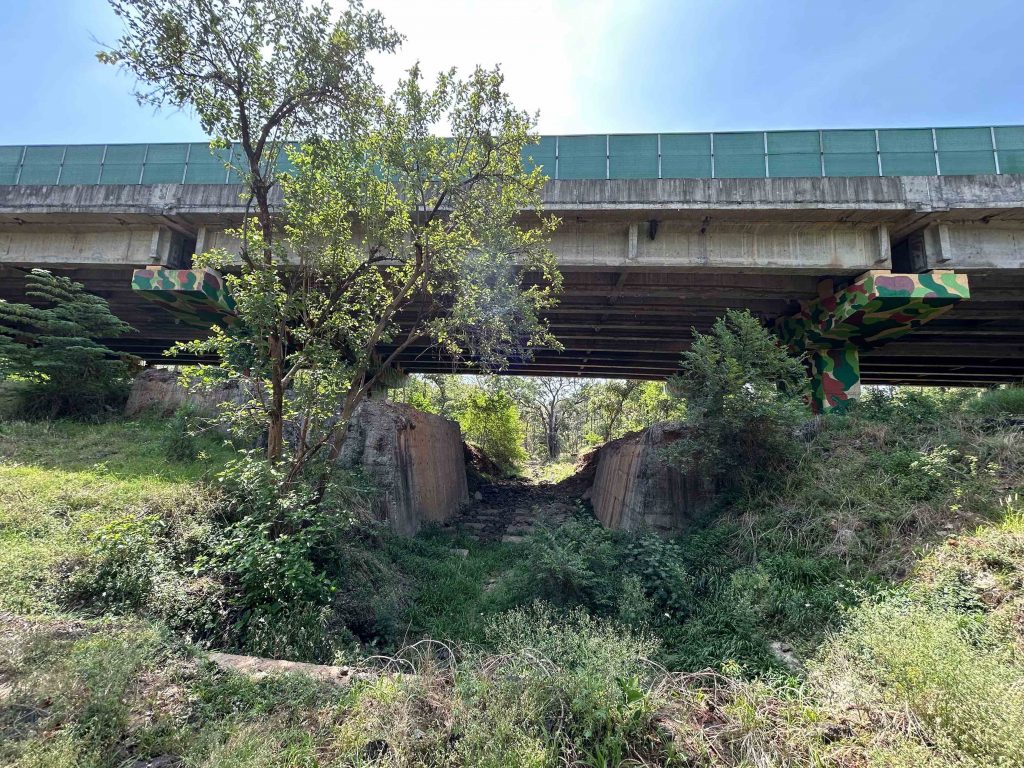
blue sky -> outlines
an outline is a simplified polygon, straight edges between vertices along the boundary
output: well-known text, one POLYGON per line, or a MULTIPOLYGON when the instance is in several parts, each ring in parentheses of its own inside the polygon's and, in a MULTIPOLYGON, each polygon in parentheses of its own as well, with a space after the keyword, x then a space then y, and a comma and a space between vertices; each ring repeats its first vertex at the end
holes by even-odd
MULTIPOLYGON (((1024 24, 1022 0, 905 0, 649 0, 366 0, 367 5, 379 7, 407 39, 400 54, 377 62, 381 80, 390 84, 410 62, 420 59, 427 70, 501 62, 514 98, 524 107, 540 111, 540 130, 545 133, 579 133, 1010 124, 1024 124, 1024 57, 1020 40, 1024 24)), ((140 108, 131 96, 132 79, 95 61, 96 41, 115 41, 119 25, 104 0, 0 0, 0 84, 6 108, 0 122, 0 144, 201 140, 204 135, 191 115, 140 108)))

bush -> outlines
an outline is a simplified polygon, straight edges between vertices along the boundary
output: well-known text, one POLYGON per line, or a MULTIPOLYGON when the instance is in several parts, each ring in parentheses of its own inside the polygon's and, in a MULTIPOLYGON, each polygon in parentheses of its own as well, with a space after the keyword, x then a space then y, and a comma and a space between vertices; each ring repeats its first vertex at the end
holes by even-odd
POLYGON ((724 482, 739 476, 771 478, 774 470, 791 458, 793 451, 793 427, 806 417, 806 373, 800 361, 792 357, 773 335, 748 311, 729 310, 725 316, 715 321, 710 334, 695 333, 690 349, 683 353, 682 372, 670 381, 670 391, 685 398, 688 434, 665 450, 666 455, 674 460, 700 469, 705 475, 724 482))
POLYGON ((86 292, 81 284, 36 268, 28 275, 26 294, 42 301, 43 307, 0 301, 0 380, 7 379, 13 383, 14 409, 21 418, 93 417, 119 411, 126 400, 134 364, 131 358, 118 355, 96 339, 120 337, 133 329, 113 315, 104 299, 86 292))
POLYGON ((198 437, 198 411, 194 405, 186 403, 177 409, 172 417, 167 421, 164 447, 169 460, 181 462, 191 462, 196 460, 200 453, 200 445, 198 437))
POLYGON ((594 619, 579 609, 561 617, 541 603, 496 617, 487 630, 488 644, 502 651, 499 657, 479 657, 474 666, 475 674, 463 683, 466 698, 465 735, 458 748, 465 765, 507 765, 501 755, 519 752, 528 744, 537 764, 550 764, 553 756, 561 762, 613 767, 651 747, 652 719, 656 706, 646 687, 653 672, 647 661, 658 648, 653 637, 616 624, 594 619), (547 751, 549 759, 540 758, 547 751))
POLYGON ((514 474, 526 458, 523 448, 524 428, 519 412, 511 396, 505 391, 476 388, 469 393, 461 404, 458 413, 458 421, 466 439, 480 447, 484 453, 508 474, 514 474))
POLYGON ((845 686, 845 695, 854 697, 853 705, 887 709, 909 708, 925 730, 927 739, 951 757, 967 758, 973 766, 1018 766, 1024 764, 1024 743, 1019 736, 1024 730, 1024 667, 1013 661, 1013 645, 954 613, 931 609, 895 596, 866 605, 854 612, 848 627, 833 642, 816 671, 823 687, 840 690, 845 686))
POLYGON ((1024 417, 1024 387, 1020 386, 1010 387, 1008 386, 984 391, 966 402, 966 411, 975 414, 990 417, 1011 416, 1024 417))
POLYGON ((220 479, 226 504, 214 535, 210 554, 197 560, 198 569, 223 583, 228 643, 250 654, 328 663, 356 640, 349 625, 370 635, 376 634, 376 596, 394 575, 371 549, 362 525, 368 491, 348 476, 338 476, 323 492, 300 479, 287 484, 283 475, 285 465, 270 465, 255 451, 229 462, 220 479))
POLYGON ((80 552, 66 559, 58 566, 53 583, 57 603, 93 614, 129 612, 142 609, 150 598, 159 558, 154 541, 158 528, 164 523, 157 514, 129 514, 100 521, 95 513, 83 513, 77 523, 82 546, 80 552))

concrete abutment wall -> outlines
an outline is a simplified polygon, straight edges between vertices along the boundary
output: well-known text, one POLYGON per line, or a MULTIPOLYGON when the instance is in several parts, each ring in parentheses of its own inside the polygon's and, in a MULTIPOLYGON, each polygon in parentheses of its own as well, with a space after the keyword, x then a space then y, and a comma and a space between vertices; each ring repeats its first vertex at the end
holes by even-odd
MULTIPOLYGON (((455 422, 386 400, 370 399, 360 404, 350 422, 340 461, 343 466, 361 471, 379 492, 374 500, 374 513, 400 535, 414 535, 424 524, 445 522, 469 499, 463 444, 460 428, 455 422)), ((175 372, 166 369, 148 368, 135 379, 126 408, 126 416, 136 416, 146 412, 169 415, 188 402, 205 415, 215 417, 219 402, 239 399, 243 394, 235 387, 226 386, 209 393, 192 393, 182 387, 175 372)))
POLYGON ((611 441, 596 449, 594 476, 589 496, 596 517, 605 527, 632 531, 649 530, 664 534, 675 533, 685 529, 697 514, 707 507, 714 495, 711 484, 694 473, 684 473, 661 458, 659 450, 681 438, 685 427, 677 422, 660 422, 645 430, 611 441))

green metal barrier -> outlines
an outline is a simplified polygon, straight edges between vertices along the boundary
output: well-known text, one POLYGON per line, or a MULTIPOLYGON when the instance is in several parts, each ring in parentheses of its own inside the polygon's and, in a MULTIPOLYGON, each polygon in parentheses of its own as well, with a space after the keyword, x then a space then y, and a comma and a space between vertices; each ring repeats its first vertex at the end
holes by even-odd
MULTIPOLYGON (((700 133, 633 134, 545 136, 522 152, 526 168, 542 167, 545 174, 554 179, 749 178, 991 174, 1024 173, 1024 126, 990 127, 700 133)), ((231 150, 211 151, 206 143, 0 146, 0 185, 147 184, 229 184, 238 182, 237 173, 230 168, 231 150)))

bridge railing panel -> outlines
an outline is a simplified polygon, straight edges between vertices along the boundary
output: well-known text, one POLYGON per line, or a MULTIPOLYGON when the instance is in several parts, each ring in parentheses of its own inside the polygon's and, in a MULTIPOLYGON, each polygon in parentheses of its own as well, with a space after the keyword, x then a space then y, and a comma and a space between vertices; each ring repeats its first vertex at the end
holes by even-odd
MULTIPOLYGON (((1024 126, 948 128, 803 130, 754 132, 565 135, 541 137, 539 143, 523 149, 523 164, 528 169, 538 167, 552 179, 618 179, 828 177, 917 175, 1024 174, 1024 126)), ((232 149, 211 150, 206 142, 148 144, 0 146, 0 185, 139 184, 179 183, 190 184, 238 184, 239 176, 231 166, 232 149)), ((283 156, 278 167, 287 171, 291 166, 283 156)))

